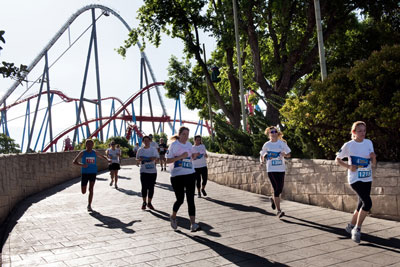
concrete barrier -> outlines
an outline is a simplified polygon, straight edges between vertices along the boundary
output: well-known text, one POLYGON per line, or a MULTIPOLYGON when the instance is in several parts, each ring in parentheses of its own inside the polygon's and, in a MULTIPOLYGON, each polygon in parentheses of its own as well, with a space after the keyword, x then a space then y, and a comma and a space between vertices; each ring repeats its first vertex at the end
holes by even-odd
MULTIPOLYGON (((285 179, 285 186, 282 194, 282 198, 308 204, 349 212, 353 212, 357 204, 357 197, 347 182, 347 171, 343 168, 338 166, 333 160, 309 159, 286 159, 287 169, 285 179)), ((273 190, 264 166, 260 168, 258 159, 251 157, 237 156, 221 154, 209 153, 208 161, 209 179, 218 183, 232 187, 264 195, 273 195, 273 190)), ((377 168, 373 170, 373 175, 374 179, 372 185, 371 196, 373 204, 371 215, 378 217, 397 220, 400 221, 400 163, 378 162, 377 168)))

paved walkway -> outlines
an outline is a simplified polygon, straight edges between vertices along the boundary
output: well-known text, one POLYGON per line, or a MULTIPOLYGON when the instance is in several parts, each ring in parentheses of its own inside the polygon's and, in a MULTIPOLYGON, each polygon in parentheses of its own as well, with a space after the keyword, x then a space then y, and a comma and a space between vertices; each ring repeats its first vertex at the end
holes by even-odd
POLYGON ((350 217, 347 213, 286 201, 282 205, 287 216, 280 220, 273 214, 267 197, 211 183, 207 186, 208 198, 196 198, 197 217, 203 231, 192 233, 188 230, 189 225, 186 202, 178 213, 179 231, 173 231, 170 226, 169 215, 175 198, 169 182, 169 173, 159 172, 154 200, 155 211, 141 211, 140 182, 137 166, 124 166, 120 173, 119 190, 109 187, 109 173, 99 174, 96 186, 92 214, 86 211, 87 196, 80 193, 79 178, 30 198, 20 205, 12 228, 4 245, 2 253, 3 266, 193 266, 197 267, 214 266, 400 266, 400 223, 368 217, 363 228, 362 242, 359 246, 350 239, 344 228, 350 217))

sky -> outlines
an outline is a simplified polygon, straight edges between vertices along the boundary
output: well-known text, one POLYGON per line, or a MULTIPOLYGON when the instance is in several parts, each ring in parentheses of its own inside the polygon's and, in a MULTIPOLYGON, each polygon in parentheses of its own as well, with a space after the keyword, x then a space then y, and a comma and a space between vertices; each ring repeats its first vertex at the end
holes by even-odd
MULTIPOLYGON (((95 0, 91 1, 81 0, 56 1, 52 0, 16 0, 10 1, 0 0, 0 30, 4 30, 6 43, 0 45, 4 48, 0 53, 0 60, 17 64, 29 65, 73 14, 82 7, 91 4, 100 4, 115 10, 132 28, 137 26, 136 12, 143 3, 139 0, 130 1, 126 0, 95 0)), ((118 97, 123 102, 140 89, 140 53, 138 47, 132 47, 128 51, 125 59, 115 51, 127 38, 128 31, 122 23, 114 16, 102 17, 96 22, 99 57, 99 63, 101 94, 102 98, 111 96, 118 97)), ((87 31, 81 38, 77 39, 91 24, 91 11, 86 11, 73 22, 68 32, 64 34, 49 51, 48 56, 50 65, 55 64, 49 69, 50 89, 62 91, 67 96, 73 98, 80 98, 91 30, 87 31), (57 61, 58 57, 68 49, 68 51, 57 61), (75 44, 68 48, 76 40, 75 44)), ((157 81, 165 81, 168 77, 167 67, 169 58, 173 55, 180 59, 183 55, 183 46, 180 40, 163 36, 161 46, 157 48, 148 43, 145 52, 149 60, 157 81)), ((75 104, 71 103, 62 103, 61 99, 55 96, 52 111, 53 137, 60 133, 65 129, 75 124, 76 119, 75 104)), ((27 133, 23 134, 25 115, 27 108, 27 101, 10 109, 7 114, 10 135, 25 151, 27 142, 27 133)), ((43 59, 28 76, 28 83, 18 87, 7 100, 7 106, 17 100, 26 98, 39 92, 40 84, 35 82, 42 75, 44 67, 43 59)), ((84 97, 90 99, 96 99, 97 95, 94 58, 92 51, 84 97)), ((39 114, 35 126, 31 148, 35 146, 39 149, 48 141, 43 142, 43 134, 38 140, 37 136, 45 113, 43 109, 39 114)), ((152 99, 154 116, 161 116, 162 112, 155 90, 151 90, 150 94, 152 99)), ((197 111, 191 111, 185 108, 182 100, 182 116, 184 120, 198 121, 197 111)), ((10 88, 14 81, 0 77, 0 97, 10 88)), ((175 101, 163 97, 169 117, 174 117, 175 101)), ((209 37, 203 34, 202 39, 206 46, 207 56, 215 47, 215 42, 209 37)), ((108 116, 111 111, 111 101, 103 101, 103 116, 108 116)), ((95 117, 95 106, 88 103, 86 107, 89 119, 95 117)), ((145 123, 142 128, 147 135, 153 131, 150 123, 145 123)), ((43 97, 40 102, 40 108, 45 108, 47 104, 47 98, 43 97)), ((34 112, 36 101, 30 101, 30 111, 34 112)), ((196 124, 190 127, 192 137, 196 129, 196 124)), ((150 115, 150 110, 146 107, 143 111, 144 115, 150 115)), ((148 106, 147 95, 144 99, 144 106, 148 106)), ((170 136, 173 132, 169 128, 165 132, 170 136)), ((101 10, 96 10, 96 18, 101 14, 101 10)), ((135 110, 137 114, 139 108, 135 101, 135 110)), ((161 96, 166 93, 161 86, 161 96)), ((203 128, 203 134, 207 135, 207 131, 203 128)), ((113 135, 111 129, 108 137, 113 135)), ((59 141, 58 150, 62 147, 59 141)), ((33 113, 29 120, 33 121, 33 113)), ((106 138, 107 126, 104 132, 106 138)), ((72 132, 68 135, 72 138, 72 132)), ((120 121, 117 125, 119 130, 120 121)))

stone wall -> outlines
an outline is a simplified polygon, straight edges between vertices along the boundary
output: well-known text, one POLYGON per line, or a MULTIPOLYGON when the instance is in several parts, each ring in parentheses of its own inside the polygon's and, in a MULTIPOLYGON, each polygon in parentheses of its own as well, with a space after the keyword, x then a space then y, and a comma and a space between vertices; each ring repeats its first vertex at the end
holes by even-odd
MULTIPOLYGON (((69 180, 80 176, 80 167, 71 163, 79 151, 72 151, 70 152, 42 153, 23 154, 11 155, 0 155, 0 225, 7 217, 10 212, 17 203, 29 196, 69 180)), ((103 170, 108 167, 108 163, 104 160, 99 159, 98 162, 98 169, 103 170)))
MULTIPOLYGON (((349 212, 353 212, 357 204, 357 197, 350 187, 347 182, 347 171, 331 160, 288 159, 286 162, 287 167, 285 179, 285 183, 282 198, 308 204, 349 212)), ((248 157, 209 153, 208 164, 209 179, 218 183, 232 187, 252 192, 269 196, 274 193, 264 166, 259 167, 259 160, 252 157, 248 157)), ((371 214, 377 217, 400 220, 400 163, 394 163, 378 162, 377 168, 373 172, 374 179, 372 185, 371 196, 373 203, 371 214)))

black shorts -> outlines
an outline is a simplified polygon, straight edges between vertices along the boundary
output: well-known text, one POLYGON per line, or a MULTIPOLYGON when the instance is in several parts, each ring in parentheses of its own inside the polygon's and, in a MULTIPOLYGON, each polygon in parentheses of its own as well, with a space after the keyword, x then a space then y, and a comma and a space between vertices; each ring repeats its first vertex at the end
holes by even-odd
POLYGON ((96 175, 98 174, 94 173, 82 173, 81 182, 81 186, 87 186, 88 182, 88 181, 93 182, 97 181, 96 180, 96 175))
POLYGON ((112 170, 120 170, 120 164, 118 163, 113 163, 109 164, 109 168, 110 172, 112 170))

